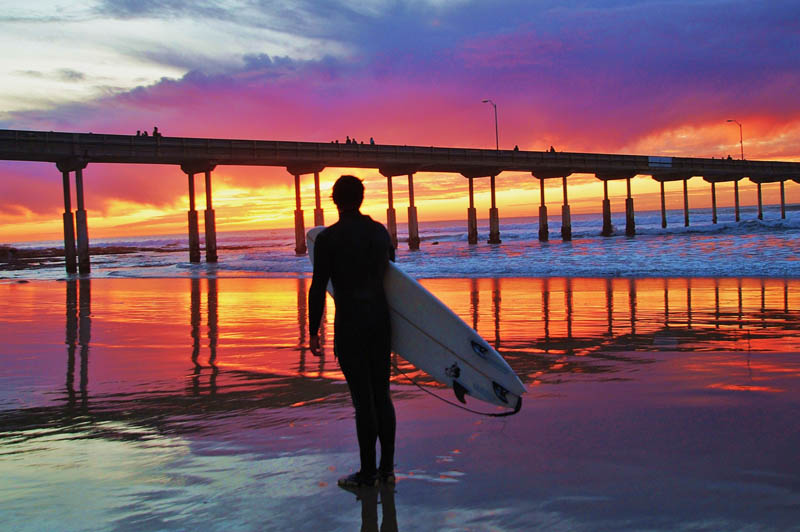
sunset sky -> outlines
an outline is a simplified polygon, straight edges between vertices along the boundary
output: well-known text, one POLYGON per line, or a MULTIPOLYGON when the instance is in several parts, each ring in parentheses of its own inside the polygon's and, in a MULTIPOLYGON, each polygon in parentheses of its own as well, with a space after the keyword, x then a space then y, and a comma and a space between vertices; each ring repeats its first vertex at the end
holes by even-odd
MULTIPOLYGON (((610 0, 553 2, 452 0, 362 1, 326 0, 114 0, 81 2, 0 0, 0 128, 130 134, 156 126, 167 136, 320 141, 375 138, 376 143, 494 148, 494 118, 485 97, 497 102, 501 148, 618 153, 710 157, 739 156, 739 129, 728 118, 743 123, 745 158, 800 161, 800 4, 796 0, 761 2, 736 1, 610 0)), ((91 237, 185 232, 187 203, 186 177, 175 167, 92 164, 84 171, 91 237)), ((53 164, 0 162, 0 242, 61 238, 61 177, 53 164)), ((214 173, 214 200, 219 231, 292 226, 293 180, 284 168, 218 168, 214 173)), ((421 220, 466 218, 467 180, 453 175, 417 174, 414 187, 421 220)), ((498 179, 498 205, 501 217, 537 214, 539 182, 524 174, 502 174, 498 179)), ((576 177, 569 190, 573 212, 599 212, 603 185, 593 177, 576 177)), ((374 171, 358 171, 368 187, 364 210, 385 221, 386 181, 374 171)), ((632 182, 637 209, 658 208, 658 184, 641 176, 632 182)), ((335 219, 329 186, 344 170, 331 167, 321 174, 327 221, 335 219)), ((693 207, 709 204, 708 184, 695 177, 690 183, 693 207)), ((309 226, 313 215, 313 178, 303 177, 303 204, 309 226)), ((404 179, 394 179, 399 221, 404 221, 407 191, 404 179)), ((476 182, 478 216, 487 217, 488 181, 476 182)), ((560 182, 550 181, 546 199, 556 215, 561 199, 560 182)), ((625 184, 612 182, 612 209, 621 210, 625 184)), ((668 184, 668 208, 681 208, 679 183, 668 184)), ((732 185, 718 187, 719 205, 733 204, 732 185)), ((755 203, 754 187, 743 181, 742 204, 755 203)), ((787 184, 787 201, 798 202, 800 184, 787 184)), ((777 186, 767 186, 764 200, 777 202, 777 186)))

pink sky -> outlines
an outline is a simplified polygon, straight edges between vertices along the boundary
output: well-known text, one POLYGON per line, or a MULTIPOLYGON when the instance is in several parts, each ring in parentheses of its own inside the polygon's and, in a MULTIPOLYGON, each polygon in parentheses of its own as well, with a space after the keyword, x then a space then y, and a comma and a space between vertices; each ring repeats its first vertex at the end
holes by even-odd
MULTIPOLYGON (((494 147, 493 109, 480 101, 488 97, 497 103, 501 147, 540 150, 578 151, 709 157, 739 155, 739 130, 726 119, 735 118, 743 124, 747 159, 800 160, 800 71, 796 57, 800 54, 799 7, 789 1, 757 6, 741 2, 630 2, 568 3, 555 7, 532 6, 529 2, 508 2, 490 6, 475 2, 372 3, 356 9, 339 2, 296 2, 293 10, 277 15, 256 10, 247 17, 222 3, 214 9, 177 4, 162 8, 122 0, 98 2, 83 23, 119 27, 119 39, 91 44, 91 25, 83 28, 90 38, 69 57, 86 56, 86 71, 68 62, 47 62, 47 21, 35 12, 0 22, 12 32, 38 20, 40 53, 8 71, 0 128, 131 134, 157 125, 165 135, 317 141, 344 140, 345 136, 391 144, 494 147), (144 82, 126 86, 112 64, 97 72, 88 66, 97 50, 117 54, 119 63, 140 74, 144 82), (47 99, 24 99, 19 96, 29 80, 57 82, 47 99), (136 40, 125 35, 146 23, 165 31, 136 40), (83 89, 82 95, 58 100, 61 86, 83 89), (217 30, 194 40, 191 28, 199 25, 217 30), (151 80, 143 66, 165 75, 151 80)), ((86 171, 87 202, 94 234, 182 232, 186 199, 185 177, 175 168, 92 164, 86 171), (167 226, 147 222, 165 217, 167 226)), ((59 175, 53 165, 0 162, 0 242, 57 236, 63 206, 59 175)), ((252 228, 290 226, 293 206, 290 176, 281 168, 218 168, 215 172, 215 201, 220 219, 252 228)), ((458 177, 420 174, 416 180, 421 215, 428 219, 458 217, 466 207, 466 182, 458 177)), ((498 187, 531 203, 530 208, 500 203, 501 215, 535 214, 538 186, 529 176, 502 174, 498 187)), ((570 196, 583 210, 598 210, 600 184, 591 180, 570 196)), ((360 172, 374 190, 375 212, 385 209, 385 181, 374 172, 360 172)), ((642 208, 655 208, 656 184, 648 178, 635 179, 642 208)), ((312 209, 313 196, 304 180, 304 207, 312 209)), ((322 176, 327 186, 342 170, 329 168, 322 176)), ((695 177, 691 188, 703 191, 707 185, 695 177)))

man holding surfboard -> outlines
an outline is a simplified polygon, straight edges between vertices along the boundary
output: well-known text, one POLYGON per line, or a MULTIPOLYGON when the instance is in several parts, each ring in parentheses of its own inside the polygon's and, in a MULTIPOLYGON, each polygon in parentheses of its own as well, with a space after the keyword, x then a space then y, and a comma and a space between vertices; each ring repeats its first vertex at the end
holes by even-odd
POLYGON ((394 261, 394 251, 389 234, 383 225, 360 213, 364 190, 362 181, 352 175, 343 175, 334 183, 332 196, 339 212, 339 221, 321 232, 316 239, 313 252, 314 273, 309 293, 309 317, 310 349, 315 356, 322 355, 318 333, 325 301, 325 294, 329 280, 332 284, 336 311, 334 325, 334 350, 349 387, 354 407, 361 464, 360 471, 338 480, 339 487, 352 488, 375 486, 381 481, 391 485, 395 480, 393 468, 396 419, 389 388, 391 333, 389 310, 384 291, 383 279, 390 260, 394 261), (381 452, 380 465, 376 468, 376 441, 380 441, 381 452))

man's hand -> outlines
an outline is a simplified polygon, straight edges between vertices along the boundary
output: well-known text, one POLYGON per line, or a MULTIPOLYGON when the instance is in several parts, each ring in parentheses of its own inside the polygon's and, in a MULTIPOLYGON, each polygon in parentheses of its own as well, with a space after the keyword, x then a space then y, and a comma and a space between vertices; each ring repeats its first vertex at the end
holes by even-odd
POLYGON ((309 343, 309 347, 313 355, 318 356, 316 357, 322 356, 323 352, 320 344, 319 335, 311 335, 309 343))

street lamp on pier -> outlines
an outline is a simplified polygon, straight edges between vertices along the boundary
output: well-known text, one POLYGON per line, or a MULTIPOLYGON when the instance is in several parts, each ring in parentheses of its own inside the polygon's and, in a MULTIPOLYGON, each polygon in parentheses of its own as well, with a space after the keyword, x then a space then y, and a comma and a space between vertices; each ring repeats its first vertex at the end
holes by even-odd
POLYGON ((499 150, 499 139, 498 128, 497 111, 497 107, 495 103, 490 99, 483 99, 481 103, 488 103, 492 105, 494 110, 495 129, 496 137, 496 150, 499 150))
POLYGON ((741 159, 744 160, 743 149, 743 141, 742 128, 742 124, 736 120, 734 119, 728 119, 727 122, 731 123, 736 123, 738 126, 740 130, 740 143, 741 155, 741 159))

